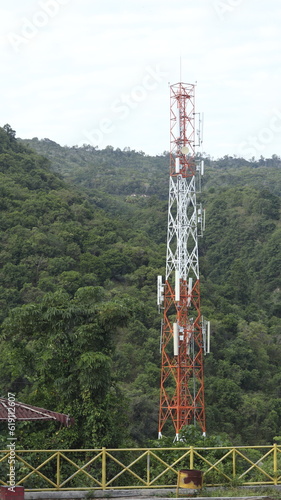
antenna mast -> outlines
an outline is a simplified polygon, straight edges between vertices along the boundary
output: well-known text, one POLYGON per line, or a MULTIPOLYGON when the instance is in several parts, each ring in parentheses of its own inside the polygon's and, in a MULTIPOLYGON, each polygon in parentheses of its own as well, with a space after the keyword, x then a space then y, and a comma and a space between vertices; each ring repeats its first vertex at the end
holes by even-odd
POLYGON ((196 200, 196 173, 203 174, 204 169, 203 162, 196 163, 195 147, 201 144, 200 134, 196 128, 195 99, 195 86, 191 84, 178 83, 170 86, 170 171, 166 271, 165 283, 162 282, 162 276, 158 277, 158 306, 163 309, 161 344, 161 353, 162 357, 161 370, 159 425, 158 436, 162 438, 162 430, 168 419, 172 421, 177 439, 183 426, 197 423, 205 434, 206 430, 205 417, 203 359, 204 351, 209 350, 209 343, 206 339, 206 330, 210 331, 209 324, 203 320, 200 310, 200 293, 198 247, 198 239, 204 227, 204 212, 196 200))

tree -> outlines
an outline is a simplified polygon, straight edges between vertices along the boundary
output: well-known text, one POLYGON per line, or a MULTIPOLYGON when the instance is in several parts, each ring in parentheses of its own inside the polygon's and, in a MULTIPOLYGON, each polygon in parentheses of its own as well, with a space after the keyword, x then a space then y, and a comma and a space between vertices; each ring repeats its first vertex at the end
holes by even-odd
POLYGON ((4 130, 7 134, 10 140, 13 141, 15 140, 16 133, 9 124, 5 124, 3 128, 4 130))
POLYGON ((13 310, 3 324, 1 347, 4 360, 0 368, 3 392, 14 391, 18 397, 26 402, 71 414, 76 420, 75 429, 69 434, 68 445, 73 447, 84 446, 90 447, 109 446, 117 446, 125 436, 116 434, 113 429, 120 427, 118 420, 122 418, 126 420, 122 398, 112 378, 112 368, 113 336, 116 329, 126 323, 132 311, 130 300, 110 300, 101 287, 87 287, 78 289, 72 300, 64 290, 45 295, 39 304, 29 304, 13 310))

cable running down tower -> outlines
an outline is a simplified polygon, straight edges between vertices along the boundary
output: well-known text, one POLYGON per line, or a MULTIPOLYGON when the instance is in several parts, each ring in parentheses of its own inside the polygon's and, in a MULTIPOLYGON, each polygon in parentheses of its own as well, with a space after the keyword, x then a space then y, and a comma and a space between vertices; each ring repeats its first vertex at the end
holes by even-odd
POLYGON ((158 306, 163 309, 161 340, 161 372, 159 421, 158 436, 161 437, 163 428, 168 420, 172 420, 177 440, 183 425, 198 424, 205 435, 206 429, 205 417, 203 356, 205 352, 209 352, 209 340, 210 324, 203 320, 200 310, 200 293, 198 247, 198 236, 201 236, 204 228, 204 212, 196 200, 196 188, 198 179, 204 172, 203 161, 196 162, 195 146, 201 145, 200 119, 196 120, 195 107, 195 86, 191 84, 178 83, 170 86, 170 174, 168 220, 166 266, 166 276, 164 284, 160 275, 158 279, 158 306), (199 122, 199 130, 195 130, 196 122, 199 122))

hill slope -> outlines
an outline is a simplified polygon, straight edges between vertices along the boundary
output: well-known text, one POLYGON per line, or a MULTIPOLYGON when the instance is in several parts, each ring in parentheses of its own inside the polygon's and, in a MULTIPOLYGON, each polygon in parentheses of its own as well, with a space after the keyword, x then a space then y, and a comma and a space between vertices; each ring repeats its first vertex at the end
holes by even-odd
MULTIPOLYGON (((156 309, 156 276, 164 273, 165 261, 168 182, 168 156, 150 157, 131 151, 115 151, 109 147, 101 151, 85 146, 81 148, 63 148, 49 140, 16 141, 12 131, 2 129, 0 134, 1 150, 0 160, 3 190, 1 217, 1 267, 2 347, 8 355, 0 368, 2 393, 12 388, 27 402, 52 406, 75 415, 87 435, 87 446, 114 445, 126 442, 143 444, 156 436, 159 390, 159 343, 161 318, 156 309), (50 162, 25 147, 26 142, 49 158, 50 162), (61 409, 55 404, 62 393, 61 409), (119 428, 122 413, 125 424, 119 428), (54 351, 59 344, 60 348, 56 358, 54 351)), ((201 197, 207 213, 206 234, 200 242, 200 263, 202 290, 202 312, 212 323, 212 354, 206 358, 206 400, 208 433, 225 432, 238 444, 271 442, 281 426, 280 361, 281 357, 280 208, 281 169, 279 158, 249 163, 244 160, 227 157, 216 162, 206 158, 206 174, 201 197)), ((63 436, 65 446, 86 444, 78 429, 63 436)), ((57 438, 51 433, 49 439, 60 443, 61 432, 57 438)))

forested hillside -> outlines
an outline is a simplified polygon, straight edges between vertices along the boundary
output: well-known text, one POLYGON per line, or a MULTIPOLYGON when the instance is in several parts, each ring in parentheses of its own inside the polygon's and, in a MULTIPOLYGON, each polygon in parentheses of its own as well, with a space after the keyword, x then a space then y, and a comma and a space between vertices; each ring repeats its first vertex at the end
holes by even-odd
MULTIPOLYGON (((111 146, 101 151, 87 145, 80 148, 62 147, 48 139, 17 140, 11 127, 5 126, 0 132, 0 173, 1 179, 0 246, 1 356, 0 367, 0 393, 4 398, 9 390, 14 392, 18 400, 71 414, 77 422, 71 429, 59 429, 53 424, 21 424, 19 439, 23 446, 84 447, 144 445, 157 436, 160 362, 159 347, 161 318, 156 308, 156 276, 165 272, 169 159, 167 153, 151 158, 142 152, 114 150, 111 146)), ((202 183, 201 201, 206 209, 206 232, 200 243, 202 313, 212 322, 212 353, 206 357, 205 381, 208 434, 225 433, 236 444, 252 444, 271 443, 274 436, 281 433, 281 285, 280 281, 281 247, 280 205, 281 183, 281 160, 277 157, 248 162, 242 159, 227 157, 214 161, 205 155, 206 175, 202 183)))

